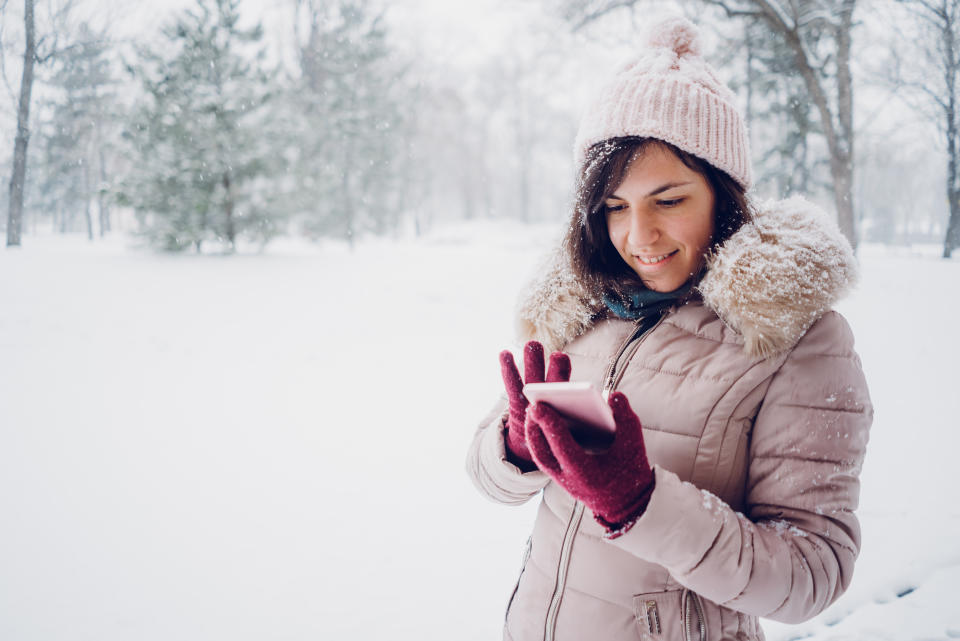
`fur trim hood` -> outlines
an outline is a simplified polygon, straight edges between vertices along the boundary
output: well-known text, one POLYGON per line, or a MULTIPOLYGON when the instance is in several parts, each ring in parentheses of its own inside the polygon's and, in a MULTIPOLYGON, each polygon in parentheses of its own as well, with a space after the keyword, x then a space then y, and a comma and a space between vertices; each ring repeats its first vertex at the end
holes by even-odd
MULTIPOLYGON (((852 249, 834 221, 818 207, 798 196, 786 200, 757 203, 753 218, 725 242, 708 260, 708 271, 697 288, 705 305, 712 309, 726 325, 743 337, 745 353, 760 358, 780 353, 793 347, 811 325, 853 287, 857 276, 857 264, 852 249)), ((521 340, 539 340, 548 352, 558 350, 590 328, 595 321, 607 313, 601 300, 586 290, 569 269, 566 255, 562 247, 553 254, 521 301, 518 314, 518 329, 521 340)))

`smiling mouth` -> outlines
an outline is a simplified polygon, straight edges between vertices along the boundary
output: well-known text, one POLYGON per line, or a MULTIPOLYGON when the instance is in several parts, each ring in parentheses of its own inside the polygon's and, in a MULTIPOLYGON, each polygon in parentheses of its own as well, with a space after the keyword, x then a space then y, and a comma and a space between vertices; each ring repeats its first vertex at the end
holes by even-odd
POLYGON ((641 264, 648 265, 656 265, 665 261, 677 253, 678 250, 661 255, 651 256, 645 256, 635 255, 635 257, 641 264))

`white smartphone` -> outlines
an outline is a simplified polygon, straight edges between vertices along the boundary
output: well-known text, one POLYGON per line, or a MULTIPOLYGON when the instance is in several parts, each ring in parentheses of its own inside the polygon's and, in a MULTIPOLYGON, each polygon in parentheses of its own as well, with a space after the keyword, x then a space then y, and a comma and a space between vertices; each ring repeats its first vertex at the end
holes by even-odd
POLYGON ((600 392, 589 382, 555 382, 553 383, 529 383, 524 386, 523 393, 530 402, 545 402, 564 415, 590 427, 592 432, 601 432, 597 435, 611 435, 615 430, 615 423, 612 411, 600 392))

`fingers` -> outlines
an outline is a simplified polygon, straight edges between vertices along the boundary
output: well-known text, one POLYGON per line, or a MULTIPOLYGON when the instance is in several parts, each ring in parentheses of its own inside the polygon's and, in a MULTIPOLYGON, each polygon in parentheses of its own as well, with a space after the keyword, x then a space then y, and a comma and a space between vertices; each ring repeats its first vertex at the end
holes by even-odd
POLYGON ((561 352, 553 352, 550 357, 546 377, 546 382, 566 382, 570 380, 571 372, 571 363, 568 355, 561 352))
POLYGON ((623 421, 635 421, 639 422, 629 403, 626 395, 619 391, 614 391, 609 398, 608 403, 611 408, 615 421, 619 425, 623 421))
POLYGON ((503 380, 509 398, 512 402, 524 398, 522 392, 523 384, 512 354, 509 350, 505 350, 500 353, 499 359, 501 366, 501 372, 503 380))
POLYGON ((569 430, 569 422, 546 403, 534 403, 528 411, 528 415, 539 425, 554 457, 564 471, 566 476, 569 472, 577 473, 586 466, 589 455, 574 439, 569 430))
POLYGON ((622 392, 617 391, 611 394, 608 402, 612 410, 616 426, 613 445, 611 450, 638 449, 642 452, 644 448, 641 423, 635 412, 631 408, 627 398, 622 392))
POLYGON ((525 345, 524 352, 524 382, 529 383, 537 383, 544 382, 545 375, 544 352, 543 346, 538 341, 530 341, 525 345))
POLYGON ((561 474, 561 469, 559 464, 552 452, 539 424, 534 420, 528 417, 526 425, 526 442, 529 452, 539 468, 543 471, 553 476, 557 476, 561 474))

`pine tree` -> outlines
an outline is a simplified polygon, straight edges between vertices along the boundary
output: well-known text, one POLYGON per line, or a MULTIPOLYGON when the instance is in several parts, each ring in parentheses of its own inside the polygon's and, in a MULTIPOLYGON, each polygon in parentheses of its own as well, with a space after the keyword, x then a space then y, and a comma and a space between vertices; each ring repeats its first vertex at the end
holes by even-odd
POLYGON ((110 229, 109 211, 102 185, 106 183, 110 172, 106 162, 113 145, 114 132, 118 129, 115 84, 109 60, 110 46, 104 36, 96 37, 85 23, 80 25, 78 45, 72 48, 71 55, 58 57, 54 73, 46 84, 53 96, 43 105, 50 118, 39 127, 38 156, 35 166, 38 177, 34 182, 36 192, 31 198, 40 210, 53 213, 56 226, 62 231, 69 230, 78 214, 82 213, 89 239, 94 237, 93 202, 97 202, 100 236, 110 229))
POLYGON ((746 73, 732 80, 731 86, 736 89, 742 89, 746 95, 746 119, 753 141, 766 141, 757 150, 754 181, 761 189, 765 186, 774 186, 773 195, 785 197, 795 193, 808 196, 818 191, 829 191, 829 181, 822 177, 825 161, 815 152, 813 137, 822 136, 822 130, 814 113, 814 107, 808 99, 803 79, 794 66, 791 52, 779 38, 773 36, 762 20, 745 20, 743 32, 729 42, 726 51, 735 56, 745 53, 746 73))
POLYGON ((145 99, 136 106, 127 133, 132 151, 131 168, 118 194, 120 202, 135 208, 143 235, 152 245, 175 252, 192 246, 199 252, 204 242, 211 242, 233 252, 238 238, 245 237, 265 243, 280 231, 281 216, 266 195, 275 168, 266 108, 272 96, 271 76, 265 69, 262 48, 252 56, 247 52, 258 47, 263 35, 261 26, 242 30, 238 25, 238 0, 197 0, 195 6, 162 31, 166 42, 159 49, 139 49, 140 64, 130 69, 145 87, 145 99))
POLYGON ((409 170, 400 159, 404 149, 399 91, 401 71, 392 62, 385 28, 380 17, 365 0, 342 0, 333 4, 306 0, 300 5, 305 14, 306 37, 298 43, 301 72, 291 103, 298 112, 292 171, 294 182, 290 207, 304 215, 304 229, 309 235, 345 238, 352 243, 355 236, 364 232, 381 234, 393 231, 399 223, 403 205, 403 182, 409 170))

